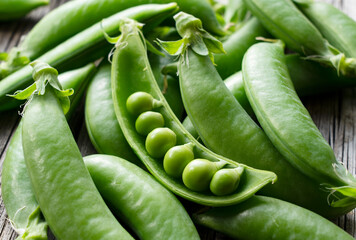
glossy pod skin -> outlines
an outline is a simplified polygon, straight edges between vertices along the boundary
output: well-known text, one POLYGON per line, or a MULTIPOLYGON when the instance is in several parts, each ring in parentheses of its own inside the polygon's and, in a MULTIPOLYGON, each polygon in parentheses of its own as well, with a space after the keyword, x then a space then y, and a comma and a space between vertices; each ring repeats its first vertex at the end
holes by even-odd
POLYGON ((125 42, 124 48, 116 48, 113 58, 112 71, 112 83, 115 112, 118 120, 125 136, 129 144, 154 177, 166 187, 177 195, 200 204, 214 206, 221 206, 235 204, 248 198, 259 189, 268 183, 275 180, 275 175, 270 172, 257 170, 236 163, 217 155, 206 149, 193 138, 183 127, 168 105, 155 80, 147 58, 147 54, 136 22, 128 21, 122 25, 122 32, 124 32, 118 46, 125 42), (149 94, 162 105, 155 110, 163 115, 165 122, 165 128, 171 129, 176 135, 176 145, 182 145, 191 142, 194 146, 194 156, 197 158, 203 158, 212 161, 224 162, 233 166, 243 166, 245 170, 241 180, 239 188, 232 194, 225 196, 216 196, 209 192, 196 192, 189 189, 179 179, 168 176, 164 170, 161 159, 152 158, 147 152, 145 146, 145 137, 138 134, 135 128, 135 121, 136 117, 128 112, 126 105, 126 101, 130 95, 139 92, 144 92, 149 94))
MULTIPOLYGON (((79 33, 41 56, 38 60, 48 63, 60 71, 69 65, 71 67, 76 64, 77 59, 80 59, 80 62, 85 61, 84 65, 101 57, 107 55, 111 47, 106 41, 102 26, 108 35, 119 34, 119 20, 126 17, 132 18, 149 24, 150 23, 154 24, 159 23, 177 10, 177 5, 173 2, 172 4, 160 5, 154 4, 137 6, 118 13, 104 20, 79 33), (83 55, 88 56, 83 59, 83 55)), ((18 106, 18 102, 9 100, 6 94, 12 94, 15 90, 26 88, 29 84, 30 86, 32 69, 29 65, 27 65, 0 81, 0 111, 7 110, 18 106)))
POLYGON ((348 57, 356 58, 356 22, 350 17, 341 11, 330 4, 323 2, 306 1, 300 0, 295 2, 299 8, 318 29, 328 41, 343 52, 348 57))
MULTIPOLYGON (((19 238, 26 239, 47 239, 47 224, 45 223, 40 211, 39 206, 34 194, 27 169, 24 157, 22 143, 22 122, 21 120, 10 142, 4 160, 1 181, 2 182, 1 186, 2 196, 7 213, 17 233, 20 235, 19 238)), ((75 94, 71 96, 71 107, 73 110, 78 102, 79 101, 73 100, 81 97, 83 91, 79 90, 85 81, 86 83, 96 68, 94 64, 90 64, 82 68, 70 71, 59 75, 58 78, 61 84, 65 88, 74 88, 75 94)), ((66 117, 69 119, 71 112, 67 112, 66 117)))
POLYGON ((250 199, 238 205, 220 208, 215 208, 199 213, 193 215, 193 220, 198 224, 208 227, 225 234, 235 239, 246 240, 263 240, 267 239, 280 240, 304 239, 317 240, 333 240, 335 239, 350 240, 354 238, 333 223, 310 211, 290 203, 280 200, 268 197, 259 196, 255 196, 250 199))
POLYGON ((175 196, 160 184, 148 173, 126 160, 117 157, 106 155, 91 155, 84 158, 85 164, 88 169, 93 180, 100 193, 111 209, 119 218, 123 222, 136 233, 139 238, 143 240, 160 239, 200 239, 196 229, 185 209, 175 196))
POLYGON ((236 72, 241 70, 243 56, 250 46, 257 42, 256 37, 268 37, 269 35, 261 24, 257 19, 253 17, 243 24, 243 26, 231 35, 227 40, 223 42, 223 46, 225 50, 226 54, 218 54, 214 56, 214 60, 216 65, 217 70, 222 78, 224 79, 236 72))
MULTIPOLYGON (((86 167, 64 115, 66 99, 64 96, 61 100, 56 96, 64 92, 55 92, 51 85, 47 85, 44 95, 34 95, 31 101, 27 106, 23 119, 22 139, 24 155, 34 192, 43 214, 54 235, 59 239, 133 239, 120 225, 105 204, 94 184, 86 167)), ((39 63, 35 63, 34 78, 39 81, 46 76, 53 79, 56 77, 55 70, 49 66, 45 67, 39 63)))
MULTIPOLYGON (((213 10, 207 1, 195 0, 178 0, 174 1, 166 0, 88 0, 84 1, 70 1, 60 6, 45 16, 28 34, 20 46, 11 50, 9 54, 15 58, 24 57, 28 59, 24 63, 34 60, 43 54, 61 43, 94 24, 109 16, 129 8, 145 4, 165 4, 173 2, 177 2, 179 8, 198 16, 204 20, 204 25, 213 33, 221 35, 223 31, 220 27, 213 10)), ((7 70, 8 74, 19 68, 9 60, 9 62, 2 66, 0 64, 0 71, 7 70)), ((35 0, 26 0, 20 2, 34 2, 35 0)), ((4 2, 12 2, 8 0, 4 2)), ((44 0, 36 0, 43 2, 44 0)))
POLYGON ((128 144, 117 121, 114 110, 111 89, 111 64, 105 63, 100 65, 98 71, 92 80, 89 86, 86 94, 85 111, 85 121, 87 130, 91 141, 98 153, 112 155, 124 158, 139 165, 141 163, 128 144))
POLYGON ((253 15, 257 17, 263 25, 274 37, 282 40, 288 48, 303 55, 308 56, 309 59, 325 63, 344 75, 352 76, 356 76, 356 60, 352 58, 348 58, 346 59, 344 54, 330 44, 321 34, 318 30, 302 13, 293 3, 292 0, 282 0, 278 1, 264 0, 244 0, 246 5, 253 15))
MULTIPOLYGON (((188 51, 186 57, 189 61, 189 65, 180 63, 178 68, 180 80, 181 92, 186 111, 201 139, 208 148, 215 152, 238 162, 242 162, 259 169, 264 169, 275 172, 278 176, 278 180, 275 184, 267 186, 260 190, 259 193, 265 195, 285 200, 312 210, 324 216, 331 217, 339 216, 353 209, 356 205, 340 208, 333 208, 328 205, 328 193, 320 189, 320 182, 317 182, 306 176, 295 168, 283 158, 265 134, 244 110, 222 81, 210 59, 206 56, 201 56, 192 51, 188 51)), ((334 200, 332 195, 330 200, 334 200)))
POLYGON ((284 44, 279 41, 275 43, 258 43, 251 47, 245 55, 243 62, 243 78, 245 90, 248 98, 260 124, 273 144, 285 158, 288 161, 297 169, 306 175, 327 186, 332 188, 339 187, 356 187, 356 180, 336 158, 332 149, 326 141, 314 123, 307 110, 303 105, 298 96, 291 81, 284 56, 284 44))
POLYGON ((1 1, 0 2, 0 21, 5 21, 14 20, 22 17, 32 10, 40 6, 47 5, 49 2, 49 0, 3 0, 1 1))

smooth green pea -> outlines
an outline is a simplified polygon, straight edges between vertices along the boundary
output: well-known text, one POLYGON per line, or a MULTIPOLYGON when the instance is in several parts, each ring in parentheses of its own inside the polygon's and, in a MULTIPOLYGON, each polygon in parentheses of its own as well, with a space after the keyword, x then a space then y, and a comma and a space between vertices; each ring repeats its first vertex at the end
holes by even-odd
POLYGON ((141 114, 140 114, 136 121, 135 126, 137 132, 141 134, 146 136, 147 135, 153 130, 157 128, 161 128, 164 127, 164 120, 163 115, 157 112, 148 111, 141 114))
POLYGON ((182 177, 184 185, 190 189, 194 191, 199 191, 199 192, 208 190, 209 188, 210 182, 212 178, 216 171, 223 167, 226 164, 223 162, 213 162, 206 159, 195 159, 189 163, 188 164, 184 169, 182 177))
POLYGON ((178 178, 182 176, 183 171, 187 164, 193 160, 194 158, 193 148, 193 144, 192 143, 188 143, 183 145, 175 146, 168 150, 164 157, 163 164, 164 169, 167 174, 174 177, 178 178))
POLYGON ((174 146, 175 146, 176 142, 176 135, 171 129, 167 128, 157 128, 155 129, 149 133, 146 139, 145 146, 148 153, 153 157, 160 158, 164 156, 168 150, 174 146))
POLYGON ((146 111, 150 111, 151 110, 158 104, 158 101, 153 98, 149 93, 143 92, 136 92, 131 95, 128 98, 126 103, 126 107, 127 109, 131 114, 136 116, 146 111))
POLYGON ((236 190, 238 186, 240 181, 241 175, 243 172, 244 168, 242 167, 239 167, 235 168, 231 168, 221 169, 216 172, 212 178, 211 182, 210 183, 210 189, 213 194, 220 196, 230 194, 236 190))

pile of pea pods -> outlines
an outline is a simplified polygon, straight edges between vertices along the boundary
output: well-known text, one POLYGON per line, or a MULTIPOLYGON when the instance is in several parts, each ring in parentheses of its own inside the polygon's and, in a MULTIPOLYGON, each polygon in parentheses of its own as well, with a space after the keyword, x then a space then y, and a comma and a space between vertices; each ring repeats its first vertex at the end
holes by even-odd
MULTIPOLYGON (((1 190, 9 220, 20 239, 49 239, 49 229, 57 239, 69 240, 162 239, 204 239, 203 229, 212 228, 226 238, 253 240, 276 239, 355 239, 330 221, 351 211, 356 207, 356 178, 337 160, 333 151, 312 120, 300 97, 356 86, 356 21, 328 3, 309 0, 237 0, 219 1, 191 0, 72 0, 61 5, 43 17, 18 46, 0 55, 0 111, 20 110, 22 118, 9 144, 2 169, 1 190), (83 157, 68 124, 81 102, 85 103, 85 123, 88 134, 97 154, 83 157)), ((0 4, 0 20, 14 20, 36 7, 49 1, 30 0, 8 11, 11 0, 0 4)))

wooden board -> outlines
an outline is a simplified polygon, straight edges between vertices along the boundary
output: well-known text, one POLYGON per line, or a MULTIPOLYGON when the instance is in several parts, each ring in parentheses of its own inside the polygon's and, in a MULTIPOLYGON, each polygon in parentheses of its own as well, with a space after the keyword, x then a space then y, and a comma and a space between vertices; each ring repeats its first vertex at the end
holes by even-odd
MULTIPOLYGON (((305 98, 303 100, 317 126, 333 148, 338 159, 343 162, 351 173, 356 174, 356 88, 351 88, 332 93, 305 98)), ((38 21, 49 11, 66 2, 65 0, 52 0, 50 6, 42 7, 34 11, 26 17, 18 21, 6 23, 0 23, 0 52, 6 51, 18 44, 22 36, 26 34, 34 25, 38 21)), ((20 118, 16 109, 15 111, 0 112, 0 175, 5 154, 8 144, 20 118)), ((83 104, 78 110, 76 116, 70 123, 72 129, 83 156, 96 153, 88 137, 83 119, 83 104)), ((18 236, 13 229, 10 222, 7 217, 3 202, 0 195, 0 240, 12 240, 18 236)), ((333 221, 353 236, 356 237, 356 211, 352 211, 349 213, 333 221)), ((355 0, 323 0, 332 4, 341 9, 356 20, 356 4, 355 0)), ((223 235, 201 227, 197 227, 202 239, 221 240, 230 238, 223 235)))

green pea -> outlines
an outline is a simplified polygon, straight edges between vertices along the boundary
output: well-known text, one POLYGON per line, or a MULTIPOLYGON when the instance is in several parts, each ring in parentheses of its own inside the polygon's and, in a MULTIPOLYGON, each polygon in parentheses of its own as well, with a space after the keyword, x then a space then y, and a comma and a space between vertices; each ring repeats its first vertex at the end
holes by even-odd
POLYGON ((242 167, 238 167, 236 168, 231 168, 221 169, 216 172, 212 178, 211 182, 210 183, 210 189, 212 193, 219 196, 226 195, 233 193, 237 188, 239 184, 241 176, 242 172, 243 174, 244 168, 242 167))
POLYGON ((193 144, 192 143, 188 143, 188 144, 176 146, 168 150, 164 157, 163 164, 164 169, 167 174, 169 175, 177 178, 182 176, 183 171, 187 164, 193 160, 194 158, 193 148, 193 144))
POLYGON ((140 114, 136 121, 135 125, 136 131, 142 135, 148 135, 153 129, 164 127, 164 120, 163 115, 157 112, 148 111, 141 114, 140 114))
POLYGON ((164 156, 166 152, 176 144, 176 135, 171 129, 167 128, 157 128, 155 129, 149 133, 146 139, 145 146, 148 153, 153 157, 160 158, 164 156))
POLYGON ((199 192, 208 190, 209 188, 210 182, 212 178, 216 171, 217 171, 225 165, 225 163, 223 162, 213 162, 206 159, 195 159, 189 163, 188 164, 185 168, 183 172, 182 178, 185 186, 194 191, 199 191, 199 192))
POLYGON ((144 92, 135 92, 129 96, 126 102, 126 107, 127 109, 131 114, 136 116, 146 111, 149 111, 156 107, 160 106, 159 101, 155 100, 152 96, 151 94, 144 92))

